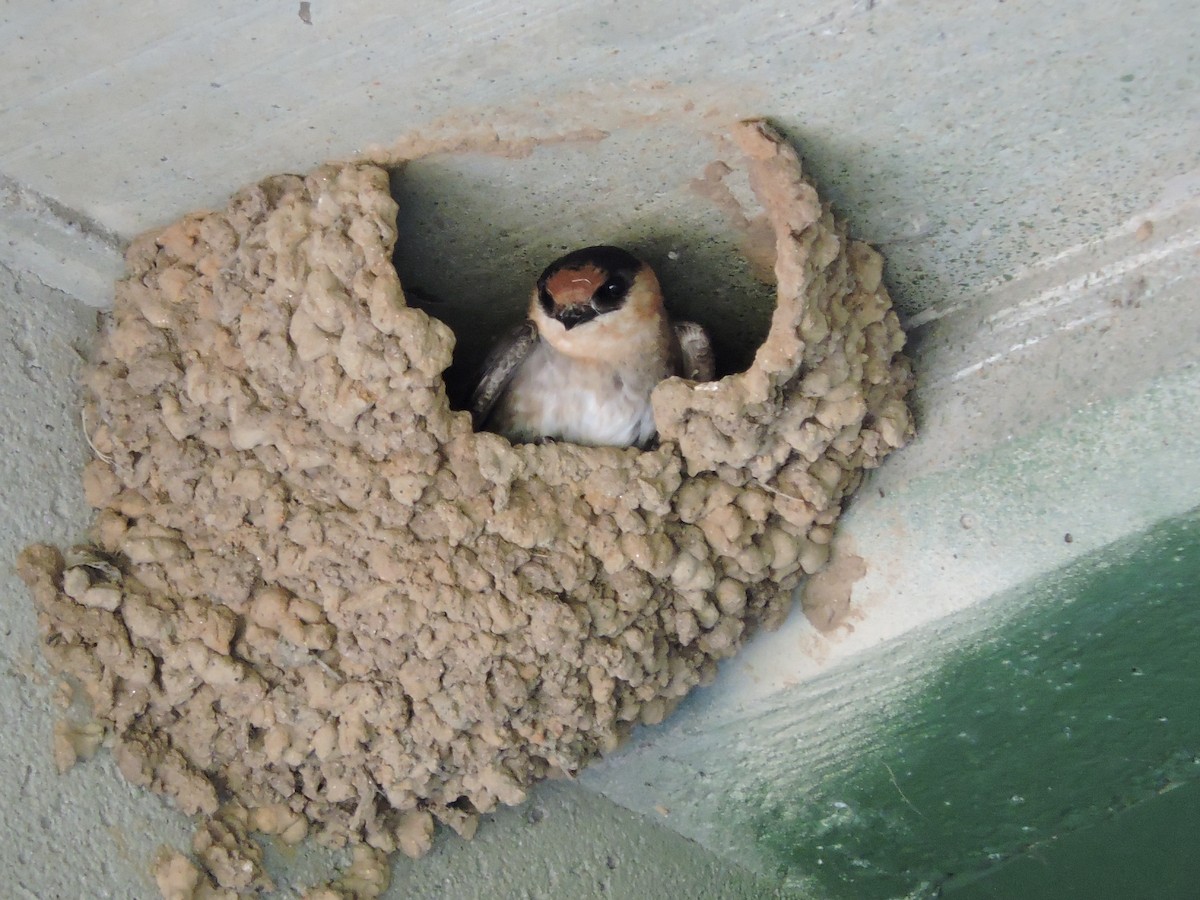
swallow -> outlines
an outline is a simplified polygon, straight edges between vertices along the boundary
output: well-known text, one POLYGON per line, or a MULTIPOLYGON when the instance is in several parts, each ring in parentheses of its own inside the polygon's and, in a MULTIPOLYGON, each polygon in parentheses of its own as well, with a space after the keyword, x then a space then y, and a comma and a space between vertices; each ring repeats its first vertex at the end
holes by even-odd
POLYGON ((550 264, 536 281, 526 321, 498 344, 486 361, 469 406, 476 429, 495 431, 515 443, 552 439, 592 446, 647 447, 657 434, 649 397, 656 384, 676 375, 694 381, 711 381, 714 376, 713 352, 707 332, 694 322, 670 322, 659 282, 651 267, 625 250, 610 246, 595 246, 573 251, 550 264))

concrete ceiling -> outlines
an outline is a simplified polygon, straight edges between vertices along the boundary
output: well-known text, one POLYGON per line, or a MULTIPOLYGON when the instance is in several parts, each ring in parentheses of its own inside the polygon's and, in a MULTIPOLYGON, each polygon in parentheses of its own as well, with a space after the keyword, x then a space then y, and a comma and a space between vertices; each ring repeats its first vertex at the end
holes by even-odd
POLYGON ((712 139, 739 116, 768 115, 794 138, 821 190, 852 221, 854 234, 884 248, 900 306, 911 317, 1115 228, 1197 166, 1200 95, 1195 56, 1200 22, 1186 3, 1059 4, 881 0, 735 3, 457 2, 312 2, 305 22, 297 4, 189 3, 145 0, 115 6, 96 0, 65 0, 50 4, 6 4, 1 11, 0 173, 6 185, 45 200, 53 212, 104 238, 126 239, 194 208, 220 204, 240 185, 278 171, 299 171, 404 139, 411 148, 484 147, 494 131, 498 156, 545 143, 537 161, 506 174, 502 164, 463 156, 440 159, 441 178, 486 179, 507 208, 505 255, 489 262, 501 268, 596 233, 631 239, 656 252, 705 239, 728 228, 712 201, 690 187, 708 161, 730 155, 712 139))

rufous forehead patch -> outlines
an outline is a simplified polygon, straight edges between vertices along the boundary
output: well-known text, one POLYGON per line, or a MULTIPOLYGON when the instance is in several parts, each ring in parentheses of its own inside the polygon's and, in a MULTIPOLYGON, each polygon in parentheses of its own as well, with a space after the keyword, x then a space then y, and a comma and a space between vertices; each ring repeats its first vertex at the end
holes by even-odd
POLYGON ((568 268, 560 270, 547 279, 545 286, 550 295, 559 306, 590 299, 594 293, 607 279, 607 273, 594 265, 589 264, 578 268, 568 268))

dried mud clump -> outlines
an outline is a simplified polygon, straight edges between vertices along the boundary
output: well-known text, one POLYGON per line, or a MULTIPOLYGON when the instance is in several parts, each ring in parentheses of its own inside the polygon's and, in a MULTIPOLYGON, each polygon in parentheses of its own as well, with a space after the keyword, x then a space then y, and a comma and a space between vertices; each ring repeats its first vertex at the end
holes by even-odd
MULTIPOLYGON (((707 385, 668 380, 653 395, 662 444, 648 452, 557 443, 515 446, 492 434, 473 434, 468 414, 449 409, 441 378, 455 339, 443 324, 407 306, 391 260, 397 218, 385 170, 368 163, 321 167, 307 177, 275 176, 237 194, 224 212, 199 213, 135 242, 86 386, 86 418, 98 456, 83 473, 88 500, 98 510, 87 548, 29 547, 20 565, 36 601, 48 660, 84 687, 127 779, 171 796, 184 811, 214 816, 196 853, 226 860, 221 886, 239 891, 263 879, 257 860, 229 849, 245 827, 420 855, 429 848, 435 819, 469 837, 480 813, 523 800, 527 786, 548 775, 571 773, 616 746, 633 722, 656 723, 755 628, 779 623, 801 578, 822 569, 841 504, 863 473, 910 437, 909 370, 876 251, 849 239, 802 175, 795 153, 762 123, 748 122, 736 133, 776 235, 779 297, 769 336, 748 371, 707 385), (217 816, 228 802, 242 812, 217 816)), ((166 859, 162 878, 193 878, 186 865, 166 859)))

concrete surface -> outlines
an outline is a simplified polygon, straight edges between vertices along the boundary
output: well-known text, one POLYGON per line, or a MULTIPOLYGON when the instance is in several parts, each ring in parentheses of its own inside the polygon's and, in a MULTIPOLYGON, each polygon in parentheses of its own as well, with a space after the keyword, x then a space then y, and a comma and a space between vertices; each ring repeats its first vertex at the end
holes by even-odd
MULTIPOLYGON (((604 845, 625 832, 664 841, 621 856, 648 873, 671 853, 699 875, 742 885, 746 867, 774 875, 780 855, 765 834, 726 812, 747 772, 795 790, 786 773, 836 760, 849 767, 878 739, 883 712, 909 702, 959 643, 993 620, 975 615, 992 596, 1200 504, 1200 371, 1200 275, 1200 20, 1185 0, 1102 4, 920 0, 662 3, 404 3, 312 1, 310 25, 292 4, 64 1, 0 6, 0 263, 18 274, 0 285, 6 309, 0 404, 3 411, 4 559, 27 540, 69 541, 86 522, 75 474, 85 451, 74 418, 73 365, 92 316, 52 288, 102 308, 121 241, 196 207, 218 205, 246 181, 396 144, 433 155, 399 173, 401 275, 433 300, 430 311, 464 322, 483 304, 496 321, 519 314, 528 278, 564 245, 621 240, 651 257, 679 309, 717 329, 728 367, 749 353, 770 303, 756 246, 739 209, 745 187, 705 169, 716 158, 737 166, 722 129, 739 116, 769 115, 793 138, 823 194, 888 256, 887 277, 914 337, 921 438, 871 478, 849 513, 840 548, 865 560, 866 574, 847 589, 847 624, 824 634, 795 614, 780 632, 760 637, 663 729, 652 730, 572 787, 550 789, 604 845), (660 827, 700 842, 714 858, 660 827)), ((20 802, 6 820, 0 870, 34 896, 149 896, 144 866, 161 840, 183 846, 185 823, 115 779, 106 756, 57 779, 46 752, 52 713, 40 678, 29 602, 10 578, 3 586, 6 636, 0 775, 20 802), (76 867, 45 863, 60 845, 78 849, 76 867)), ((520 826, 515 815, 483 864, 449 853, 396 876, 429 878, 411 895, 456 896, 463 870, 501 879, 499 859, 513 860, 512 895, 540 895, 564 831, 520 826)), ((588 897, 599 871, 595 855, 571 888, 588 897)), ((483 347, 491 328, 462 335, 468 356, 483 347)), ((704 890, 675 880, 680 897, 704 890)))
POLYGON ((17 552, 31 541, 48 540, 67 546, 80 537, 89 516, 77 475, 88 451, 80 429, 74 384, 96 323, 97 313, 27 278, 16 278, 0 266, 0 394, 4 399, 4 426, 0 433, 0 478, 4 498, 0 513, 0 603, 3 625, 0 641, 0 707, 5 727, 0 732, 0 793, 4 798, 4 813, 0 820, 0 866, 7 896, 18 898, 146 897, 154 895, 146 863, 160 842, 179 844, 191 840, 189 824, 157 799, 124 783, 108 755, 59 777, 50 756, 52 724, 62 711, 51 703, 54 685, 39 654, 35 616, 12 566, 17 552))

